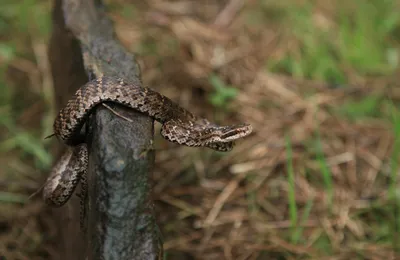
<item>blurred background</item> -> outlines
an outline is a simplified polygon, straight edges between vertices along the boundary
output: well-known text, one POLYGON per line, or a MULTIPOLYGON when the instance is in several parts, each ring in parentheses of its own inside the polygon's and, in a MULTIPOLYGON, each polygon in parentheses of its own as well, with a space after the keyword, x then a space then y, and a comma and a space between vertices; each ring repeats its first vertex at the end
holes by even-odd
MULTIPOLYGON (((114 22, 117 36, 127 49, 137 54, 143 73, 143 82, 199 115, 221 124, 247 122, 253 125, 254 133, 238 143, 233 151, 225 154, 202 148, 181 147, 166 141, 158 135, 160 125, 156 124, 156 164, 152 175, 158 222, 164 237, 167 259, 400 259, 400 194, 398 177, 400 144, 399 80, 400 2, 393 0, 283 0, 177 1, 155 0, 148 1, 106 0, 107 13, 114 22)), ((2 0, 0 13, 0 259, 58 259, 53 245, 57 228, 40 196, 29 197, 41 187, 55 158, 50 149, 53 141, 43 138, 52 133, 52 124, 56 113, 47 46, 51 31, 51 0, 2 0)))

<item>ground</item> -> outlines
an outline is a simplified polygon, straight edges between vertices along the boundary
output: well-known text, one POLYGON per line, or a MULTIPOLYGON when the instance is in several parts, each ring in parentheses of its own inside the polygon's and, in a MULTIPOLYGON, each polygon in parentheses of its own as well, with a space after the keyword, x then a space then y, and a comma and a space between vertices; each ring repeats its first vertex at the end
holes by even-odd
MULTIPOLYGON (((219 123, 251 123, 254 130, 252 135, 240 141, 232 152, 224 154, 205 149, 182 147, 169 143, 156 134, 156 165, 152 176, 158 221, 165 240, 166 259, 400 259, 400 209, 398 163, 400 148, 399 73, 400 5, 394 0, 377 1, 307 0, 257 1, 253 0, 207 1, 143 1, 136 5, 127 0, 107 0, 107 12, 114 22, 117 35, 125 47, 138 55, 145 83, 197 114, 219 123)), ((43 138, 51 133, 55 112, 52 83, 47 54, 47 45, 51 30, 51 1, 37 0, 19 1, 5 0, 0 11, 0 217, 0 259, 56 259, 52 245, 56 228, 39 195, 29 197, 41 187, 54 159, 50 149, 52 142, 43 138)))

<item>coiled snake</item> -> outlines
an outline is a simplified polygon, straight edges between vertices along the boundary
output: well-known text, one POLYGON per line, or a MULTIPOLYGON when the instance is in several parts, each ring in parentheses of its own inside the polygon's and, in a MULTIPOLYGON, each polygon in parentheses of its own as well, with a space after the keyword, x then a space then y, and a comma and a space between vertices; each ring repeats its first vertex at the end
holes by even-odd
POLYGON ((232 149, 235 141, 252 133, 252 125, 246 124, 227 126, 218 126, 205 119, 199 118, 164 96, 150 89, 126 82, 121 79, 109 77, 102 77, 87 83, 76 92, 74 96, 58 114, 54 123, 54 135, 60 139, 69 146, 68 150, 54 166, 44 186, 43 195, 45 201, 48 205, 58 207, 66 203, 73 193, 78 183, 82 181, 82 192, 81 196, 85 196, 86 190, 86 173, 88 165, 88 150, 86 145, 78 136, 83 125, 94 107, 100 103, 109 101, 135 109, 153 118, 162 124, 161 135, 169 141, 188 146, 203 146, 219 151, 228 151, 232 149))

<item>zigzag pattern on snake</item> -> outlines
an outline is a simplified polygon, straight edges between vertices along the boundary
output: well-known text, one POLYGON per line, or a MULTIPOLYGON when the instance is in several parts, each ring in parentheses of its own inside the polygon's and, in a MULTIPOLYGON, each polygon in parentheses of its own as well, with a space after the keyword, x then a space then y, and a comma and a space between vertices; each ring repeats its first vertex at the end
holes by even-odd
MULTIPOLYGON (((88 155, 87 147, 78 136, 83 125, 94 107, 101 103, 109 101, 132 108, 153 118, 162 124, 161 135, 169 141, 188 146, 204 146, 219 151, 228 151, 233 148, 235 140, 249 135, 252 131, 251 125, 245 124, 226 126, 219 126, 210 122, 206 119, 197 117, 168 98, 148 88, 128 83, 121 79, 109 77, 102 77, 87 83, 76 92, 74 96, 58 114, 54 123, 54 135, 70 146, 66 153, 53 168, 44 188, 43 195, 47 204, 58 207, 67 202, 80 180, 84 180, 88 165, 87 161, 88 155)), ((87 189, 84 181, 83 190, 87 189)))

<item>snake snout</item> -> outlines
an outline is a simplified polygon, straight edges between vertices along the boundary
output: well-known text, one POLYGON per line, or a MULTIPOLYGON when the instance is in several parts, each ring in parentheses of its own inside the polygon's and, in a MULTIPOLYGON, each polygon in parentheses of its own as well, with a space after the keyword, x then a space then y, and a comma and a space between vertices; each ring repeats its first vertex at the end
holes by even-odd
POLYGON ((233 126, 222 134, 221 136, 221 140, 225 142, 230 142, 246 136, 250 134, 252 132, 252 128, 251 125, 247 124, 242 124, 244 125, 239 125, 233 126))

